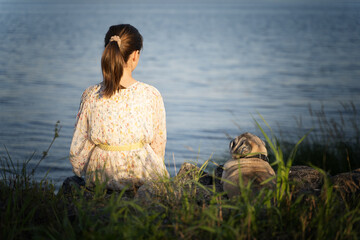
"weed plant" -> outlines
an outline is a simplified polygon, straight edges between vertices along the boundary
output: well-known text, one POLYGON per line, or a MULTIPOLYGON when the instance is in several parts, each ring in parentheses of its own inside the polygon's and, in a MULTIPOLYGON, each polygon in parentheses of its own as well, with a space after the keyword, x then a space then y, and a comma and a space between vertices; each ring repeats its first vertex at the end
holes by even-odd
POLYGON ((39 233, 43 230, 42 225, 46 225, 47 228, 58 228, 59 221, 54 221, 54 219, 63 219, 63 205, 60 197, 55 194, 55 188, 53 184, 47 180, 46 176, 41 180, 37 182, 34 179, 35 172, 40 163, 45 159, 51 147, 58 135, 61 128, 58 121, 55 126, 54 136, 47 150, 43 152, 42 156, 33 169, 29 169, 29 165, 35 154, 34 152, 31 157, 22 163, 17 162, 15 163, 5 146, 6 156, 0 156, 1 165, 0 194, 0 207, 1 211, 0 218, 1 239, 26 239, 32 237, 34 232, 39 233))
MULTIPOLYGON (((349 172, 360 167, 360 161, 357 160, 360 155, 360 130, 359 125, 360 121, 357 108, 353 102, 347 103, 340 103, 341 107, 337 111, 337 117, 329 118, 324 105, 321 105, 320 109, 314 109, 309 104, 309 116, 312 122, 312 129, 307 128, 303 125, 303 121, 301 117, 296 118, 296 132, 304 134, 307 132, 307 137, 303 140, 302 144, 298 147, 296 155, 292 163, 294 165, 302 165, 315 166, 321 168, 331 175, 335 175, 339 173, 349 172)), ((281 138, 278 140, 280 147, 283 151, 283 154, 287 159, 291 153, 293 143, 280 131, 281 138)), ((271 151, 269 158, 273 161, 276 158, 271 151)))
MULTIPOLYGON (((237 198, 228 199, 223 192, 217 192, 214 186, 204 186, 197 181, 202 175, 204 169, 210 160, 198 169, 189 170, 185 175, 191 174, 193 178, 186 178, 182 176, 161 179, 152 183, 152 193, 146 197, 132 199, 126 196, 126 190, 108 195, 104 184, 97 184, 89 198, 85 187, 73 188, 71 195, 61 191, 55 195, 53 184, 45 179, 36 183, 32 178, 33 170, 29 175, 26 160, 17 171, 10 156, 1 157, 2 171, 0 182, 0 223, 1 239, 170 239, 358 239, 360 232, 360 202, 343 198, 334 189, 324 170, 318 169, 324 176, 324 186, 319 194, 294 194, 288 179, 289 170, 307 136, 302 137, 292 148, 291 152, 286 159, 279 142, 264 119, 263 121, 272 134, 267 135, 260 123, 256 123, 263 134, 274 157, 273 165, 277 170, 276 181, 278 186, 274 189, 263 189, 258 193, 253 193, 250 185, 245 186, 239 182, 241 193, 237 198)), ((56 126, 54 140, 57 135, 56 126)))

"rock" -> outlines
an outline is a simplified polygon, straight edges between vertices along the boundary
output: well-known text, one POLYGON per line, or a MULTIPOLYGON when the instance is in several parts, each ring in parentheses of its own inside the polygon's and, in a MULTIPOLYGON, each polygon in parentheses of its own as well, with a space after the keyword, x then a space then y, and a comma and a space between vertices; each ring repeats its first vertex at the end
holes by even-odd
POLYGON ((178 173, 175 177, 174 179, 176 183, 182 184, 189 183, 194 181, 198 181, 202 175, 202 177, 209 174, 203 172, 201 176, 199 174, 200 168, 190 163, 183 163, 178 173))
POLYGON ((190 163, 183 163, 177 175, 175 176, 174 181, 179 183, 180 184, 188 183, 196 181, 202 184, 203 185, 212 185, 213 183, 213 176, 212 176, 208 173, 204 171, 201 172, 200 168, 190 163))
POLYGON ((295 192, 320 191, 319 190, 321 189, 323 182, 323 175, 318 171, 317 170, 307 166, 293 166, 290 168, 289 177, 289 181, 292 185, 294 188, 295 192))
POLYGON ((214 193, 214 184, 215 186, 215 192, 220 193, 218 192, 223 192, 223 187, 221 181, 222 174, 223 170, 223 165, 219 165, 215 170, 213 175, 203 171, 200 177, 199 174, 200 168, 190 163, 184 163, 181 167, 175 179, 180 185, 176 186, 182 188, 182 191, 186 191, 186 192, 191 194, 191 196, 195 198, 198 204, 209 203, 214 193), (202 186, 193 183, 197 180, 197 179, 202 186))
POLYGON ((353 194, 359 195, 360 193, 360 171, 355 170, 354 172, 341 173, 332 177, 331 179, 333 183, 334 189, 338 191, 341 194, 349 196, 353 194))
POLYGON ((216 192, 223 192, 223 187, 221 183, 221 179, 223 171, 223 165, 219 165, 215 170, 213 175, 208 173, 204 171, 199 175, 200 168, 190 163, 183 163, 176 177, 175 178, 175 182, 177 182, 182 185, 186 183, 188 184, 197 180, 199 183, 211 189, 214 183, 215 185, 216 192))
POLYGON ((167 191, 164 190, 166 189, 161 189, 158 187, 156 187, 153 183, 147 182, 149 183, 146 183, 141 186, 140 187, 136 193, 134 199, 138 200, 139 201, 143 204, 151 204, 154 200, 159 198, 160 197, 165 195, 167 191))
MULTIPOLYGON (((213 185, 214 183, 216 192, 223 192, 221 181, 221 176, 223 170, 221 165, 215 169, 215 175, 213 176, 205 171, 200 174, 200 168, 190 163, 183 163, 178 173, 174 178, 164 182, 147 182, 138 188, 137 191, 131 190, 124 192, 122 198, 127 199, 135 199, 143 204, 150 204, 156 201, 180 202, 185 193, 189 199, 191 198, 200 204, 205 203, 209 203, 213 194, 213 185), (195 182, 201 183, 201 186, 195 182)), ((93 190, 86 185, 84 179, 76 176, 72 176, 65 179, 61 188, 60 192, 62 192, 69 201, 73 201, 74 198, 79 198, 79 193, 84 193, 84 197, 89 200, 93 199, 95 194, 93 190), (78 191, 81 189, 85 191, 78 191)), ((119 195, 121 192, 108 190, 104 198, 109 198, 114 194, 119 195)))
POLYGON ((223 171, 224 170, 223 165, 219 165, 215 170, 214 182, 215 184, 216 192, 223 192, 223 186, 221 182, 222 175, 223 171))
MULTIPOLYGON (((61 192, 67 199, 71 201, 75 198, 79 198, 80 190, 82 190, 83 195, 84 198, 89 200, 93 199, 95 194, 93 189, 89 187, 87 187, 84 179, 80 177, 76 176, 72 176, 65 179, 61 188, 59 192, 61 192)), ((124 198, 131 199, 133 198, 135 194, 134 190, 127 190, 123 193, 122 197, 124 198)), ((112 197, 110 196, 114 194, 119 195, 121 191, 118 191, 106 190, 106 194, 104 198, 106 199, 112 197)))
POLYGON ((74 187, 75 188, 80 189, 81 187, 85 187, 85 181, 84 179, 77 176, 73 176, 65 179, 61 188, 63 193, 66 194, 71 193, 74 187))
POLYGON ((200 168, 190 163, 183 163, 177 175, 172 179, 174 180, 164 183, 151 183, 149 182, 140 187, 136 193, 135 198, 145 204, 150 204, 154 200, 165 202, 169 200, 172 204, 176 202, 180 203, 181 199, 185 196, 190 199, 195 200, 198 204, 209 203, 213 194, 213 185, 214 183, 216 192, 222 192, 222 186, 220 182, 222 172, 222 168, 218 167, 215 171, 215 177, 206 172, 200 173, 200 168), (201 184, 201 185, 195 183, 197 182, 201 184))
POLYGON ((200 176, 199 183, 201 183, 203 185, 212 185, 213 183, 213 176, 212 176, 209 174, 205 172, 204 171, 201 177, 200 176))
MULTIPOLYGON (((78 197, 79 191, 80 189, 85 188, 85 181, 84 179, 77 176, 73 176, 65 179, 59 192, 60 192, 70 201, 72 201, 72 199, 78 197)), ((86 195, 85 197, 92 197, 87 195, 86 195)), ((83 193, 86 194, 86 191, 83 193)))

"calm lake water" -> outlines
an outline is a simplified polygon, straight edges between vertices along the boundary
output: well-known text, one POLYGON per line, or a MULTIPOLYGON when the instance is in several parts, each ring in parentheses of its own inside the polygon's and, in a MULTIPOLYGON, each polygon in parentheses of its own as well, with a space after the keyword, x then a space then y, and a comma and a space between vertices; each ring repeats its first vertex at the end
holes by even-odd
POLYGON ((312 3, 258 2, 254 3, 237 1, 233 3, 181 3, 173 1, 166 3, 91 3, 55 3, 18 3, 10 1, 0 3, 0 110, 0 155, 5 156, 4 144, 14 160, 24 161, 36 150, 38 158, 51 142, 56 121, 60 120, 62 129, 48 156, 40 166, 40 174, 49 170, 49 177, 59 182, 72 173, 68 155, 73 129, 81 95, 84 89, 101 81, 100 60, 103 49, 103 38, 110 24, 130 23, 138 28, 144 38, 144 47, 138 67, 134 73, 136 79, 154 85, 162 93, 167 112, 168 142, 166 152, 166 162, 170 164, 169 171, 174 175, 174 164, 178 167, 185 161, 197 161, 201 164, 211 156, 216 161, 226 158, 229 140, 226 135, 235 136, 246 131, 257 133, 252 116, 258 119, 259 112, 271 126, 291 135, 296 125, 295 117, 302 117, 306 129, 312 127, 308 111, 309 104, 316 109, 324 105, 329 117, 337 117, 340 102, 352 102, 358 107, 360 102, 360 2, 324 2, 312 3))

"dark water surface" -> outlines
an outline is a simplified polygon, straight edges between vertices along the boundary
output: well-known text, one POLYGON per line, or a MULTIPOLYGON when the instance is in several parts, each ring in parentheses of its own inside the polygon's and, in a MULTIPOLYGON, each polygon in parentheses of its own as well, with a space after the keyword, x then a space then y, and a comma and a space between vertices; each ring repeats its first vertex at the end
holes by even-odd
MULTIPOLYGON (((225 134, 233 136, 245 131, 256 132, 251 115, 257 116, 258 111, 274 129, 279 125, 282 131, 292 134, 296 125, 294 117, 302 116, 305 127, 313 127, 308 115, 309 103, 315 108, 324 103, 330 117, 336 118, 340 102, 352 102, 359 107, 360 100, 360 2, 352 2, 284 3, 280 2, 190 3, 136 3, 132 4, 112 3, 28 3, 0 2, 0 109, 0 144, 5 145, 14 159, 22 161, 35 150, 40 154, 51 142, 55 121, 60 120, 62 129, 47 158, 41 165, 40 172, 49 170, 49 176, 58 182, 71 174, 71 167, 67 157, 81 94, 84 89, 101 81, 100 63, 104 35, 111 24, 130 23, 138 28, 144 37, 144 47, 138 67, 134 73, 136 79, 153 85, 159 89, 163 96, 167 112, 168 139, 166 161, 171 163, 170 172, 174 175, 174 161, 178 167, 183 161, 192 160, 202 163, 212 155, 215 160, 226 156, 229 141, 225 134)), ((1 156, 5 152, 1 146, 1 156)))

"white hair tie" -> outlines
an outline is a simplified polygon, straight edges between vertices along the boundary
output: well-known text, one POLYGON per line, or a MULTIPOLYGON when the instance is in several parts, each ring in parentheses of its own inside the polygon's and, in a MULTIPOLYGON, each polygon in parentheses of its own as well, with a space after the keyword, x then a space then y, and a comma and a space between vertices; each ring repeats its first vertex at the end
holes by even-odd
POLYGON ((120 49, 121 44, 121 40, 119 36, 115 35, 111 37, 109 41, 109 42, 116 41, 118 45, 119 49, 120 49))

